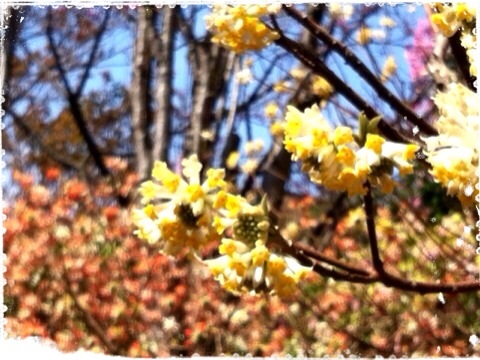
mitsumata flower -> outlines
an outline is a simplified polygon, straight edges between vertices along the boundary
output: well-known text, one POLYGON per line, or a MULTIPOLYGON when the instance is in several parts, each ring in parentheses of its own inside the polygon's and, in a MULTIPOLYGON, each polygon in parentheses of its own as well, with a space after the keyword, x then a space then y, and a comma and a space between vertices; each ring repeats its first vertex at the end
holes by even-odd
POLYGON ((431 20, 443 34, 448 37, 452 36, 458 29, 470 23, 474 23, 476 18, 476 10, 473 4, 459 3, 451 6, 440 4, 435 5, 437 12, 431 16, 431 20))
POLYGON ((252 294, 260 292, 267 292, 283 296, 291 294, 296 288, 296 284, 310 272, 310 268, 300 265, 295 258, 272 252, 267 246, 269 242, 269 229, 271 225, 269 220, 267 206, 265 200, 259 205, 255 206, 248 204, 244 198, 220 192, 216 206, 220 215, 216 217, 214 223, 218 231, 228 233, 230 237, 224 237, 219 248, 221 257, 205 261, 214 276, 223 287, 234 293, 248 292, 252 294))
POLYGON ((426 144, 427 161, 431 164, 432 168, 430 172, 436 181, 446 187, 448 195, 457 196, 464 206, 473 205, 479 192, 476 186, 479 181, 476 171, 479 164, 479 125, 480 121, 478 99, 477 94, 461 84, 451 84, 446 92, 440 92, 435 96, 434 101, 439 110, 440 116, 436 124, 439 134, 438 136, 422 138, 426 144))
POLYGON ((243 5, 237 6, 217 4, 213 8, 212 13, 206 16, 206 26, 214 35, 212 41, 217 43, 237 53, 242 53, 248 51, 256 51, 265 47, 278 38, 278 34, 268 28, 265 24, 261 22, 260 17, 271 14, 277 14, 281 7, 279 4, 265 5, 243 5))
POLYGON ((139 191, 142 196, 142 201, 146 206, 142 209, 134 210, 133 219, 138 229, 135 233, 141 238, 151 243, 160 244, 161 251, 170 255, 176 255, 185 247, 193 251, 197 250, 206 243, 218 237, 216 232, 210 225, 213 219, 211 207, 214 200, 213 196, 216 191, 225 187, 224 176, 224 170, 218 169, 211 169, 207 171, 207 179, 201 184, 200 179, 200 172, 202 167, 195 154, 189 158, 182 161, 183 171, 183 177, 170 171, 164 162, 156 162, 153 169, 152 174, 154 181, 149 180, 142 184, 139 191))
POLYGON ((475 29, 476 27, 476 10, 474 4, 461 3, 449 5, 437 4, 433 7, 437 12, 431 16, 431 20, 443 35, 447 37, 453 36, 457 31, 461 30, 461 44, 466 49, 468 58, 470 63, 470 73, 473 77, 477 75, 477 62, 478 60, 475 55, 476 35, 475 29))
MULTIPOLYGON (((198 259, 207 265, 215 277, 226 289, 237 293, 244 292, 254 293, 265 292, 282 296, 290 294, 294 291, 299 280, 303 279, 310 269, 299 264, 295 258, 272 252, 268 247, 270 224, 266 199, 258 206, 250 205, 244 197, 227 192, 223 169, 208 169, 206 180, 202 183, 200 179, 201 165, 195 155, 182 161, 183 177, 170 171, 165 163, 156 161, 152 173, 153 179, 143 183, 139 190, 142 197, 143 208, 134 210, 132 219, 137 227, 135 235, 153 244, 158 244, 161 252, 170 255, 178 255, 185 247, 198 259), (199 250, 210 241, 222 239, 218 250, 221 256, 215 259, 201 260, 199 250)), ((260 147, 261 143, 252 143, 250 151, 257 151, 260 147)))
POLYGON ((301 162, 303 171, 309 174, 312 181, 322 185, 329 189, 339 191, 347 191, 350 197, 357 194, 365 195, 366 191, 364 185, 367 180, 373 185, 379 187, 385 194, 393 191, 395 182, 391 178, 393 168, 397 168, 401 175, 413 172, 413 166, 410 162, 415 156, 415 152, 420 148, 416 145, 395 143, 387 141, 379 135, 371 133, 366 134, 365 143, 361 146, 349 127, 342 126, 332 129, 322 115, 318 106, 314 105, 302 112, 292 106, 287 107, 284 144, 287 151, 292 152, 292 158, 301 162))

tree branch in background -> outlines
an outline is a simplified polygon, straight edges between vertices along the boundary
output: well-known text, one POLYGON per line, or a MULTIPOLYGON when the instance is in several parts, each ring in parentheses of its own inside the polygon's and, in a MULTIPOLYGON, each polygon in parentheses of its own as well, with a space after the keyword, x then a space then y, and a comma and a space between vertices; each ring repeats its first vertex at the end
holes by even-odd
POLYGON ((56 151, 52 149, 43 143, 40 137, 24 122, 22 117, 18 115, 11 109, 6 109, 6 113, 10 114, 13 118, 15 123, 33 142, 37 144, 42 151, 54 161, 61 165, 61 166, 67 170, 71 170, 80 171, 81 165, 76 163, 72 160, 64 157, 56 151))
POLYGON ((323 27, 313 22, 308 16, 301 13, 293 7, 289 7, 283 6, 284 11, 312 33, 315 37, 323 42, 343 57, 352 68, 357 71, 360 75, 377 93, 380 97, 390 105, 393 109, 407 120, 418 126, 421 131, 428 135, 438 135, 437 131, 429 124, 416 114, 390 91, 367 67, 359 58, 342 43, 333 38, 323 27))
POLYGON ((52 17, 52 12, 49 8, 47 16, 48 22, 46 32, 50 49, 51 50, 55 60, 55 66, 64 85, 65 90, 67 94, 67 100, 69 104, 71 113, 80 132, 97 167, 103 176, 109 176, 110 172, 104 162, 100 151, 89 131, 86 124, 83 113, 81 110, 78 96, 73 91, 69 83, 53 38, 52 17))
MULTIPOLYGON (((302 45, 295 42, 284 35, 278 26, 274 26, 274 30, 279 34, 279 38, 274 42, 293 55, 306 66, 312 70, 316 74, 324 78, 342 95, 359 110, 364 112, 368 118, 372 119, 378 116, 378 112, 351 88, 346 84, 332 71, 323 63, 318 60, 315 54, 313 54, 302 45)), ((383 118, 378 125, 379 130, 388 138, 393 141, 405 143, 411 142, 389 125, 383 118)), ((272 21, 276 20, 272 17, 272 21)))
POLYGON ((102 37, 106 30, 111 11, 111 8, 106 9, 104 18, 96 34, 95 33, 95 38, 93 46, 82 77, 77 89, 75 92, 75 95, 78 99, 82 93, 86 83, 89 77, 91 69, 92 69, 102 37))

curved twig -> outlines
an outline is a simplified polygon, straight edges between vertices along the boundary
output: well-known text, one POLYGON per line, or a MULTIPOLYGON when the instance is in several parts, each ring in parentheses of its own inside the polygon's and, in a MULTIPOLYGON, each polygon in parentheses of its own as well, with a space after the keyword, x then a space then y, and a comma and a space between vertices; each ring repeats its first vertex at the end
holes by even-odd
POLYGON ((345 59, 352 68, 360 74, 377 93, 380 97, 390 105, 393 109, 415 125, 417 125, 420 130, 429 135, 439 135, 434 127, 426 122, 407 106, 388 89, 367 67, 359 58, 342 43, 333 38, 323 27, 315 23, 304 14, 301 13, 293 7, 287 7, 283 6, 284 11, 312 33, 318 39, 326 44, 345 59))
MULTIPOLYGON (((285 36, 277 25, 272 30, 276 31, 280 36, 275 40, 275 44, 283 48, 294 56, 306 66, 312 70, 316 74, 324 78, 341 94, 360 111, 363 111, 368 118, 374 118, 379 115, 377 111, 351 88, 344 82, 331 70, 323 63, 317 59, 316 55, 312 53, 302 45, 285 36)), ((410 143, 410 140, 406 138, 398 132, 382 119, 378 125, 379 130, 388 138, 393 141, 404 143, 410 143)), ((272 21, 275 25, 274 17, 272 16, 272 21)))

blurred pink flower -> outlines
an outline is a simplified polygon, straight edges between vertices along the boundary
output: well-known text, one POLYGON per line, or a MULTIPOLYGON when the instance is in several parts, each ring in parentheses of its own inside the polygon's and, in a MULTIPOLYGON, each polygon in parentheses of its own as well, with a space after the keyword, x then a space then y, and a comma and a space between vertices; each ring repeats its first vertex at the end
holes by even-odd
POLYGON ((411 80, 416 81, 420 80, 427 75, 426 66, 429 56, 433 52, 434 46, 434 33, 432 27, 428 18, 424 18, 419 20, 413 36, 413 44, 406 49, 405 56, 410 69, 411 80))

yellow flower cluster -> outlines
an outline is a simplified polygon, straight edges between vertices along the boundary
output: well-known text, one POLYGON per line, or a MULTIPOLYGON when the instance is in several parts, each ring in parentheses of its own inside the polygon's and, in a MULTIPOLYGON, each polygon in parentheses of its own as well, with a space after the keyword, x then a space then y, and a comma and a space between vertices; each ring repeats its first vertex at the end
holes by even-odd
POLYGON ((256 51, 265 47, 278 38, 278 34, 266 26, 260 19, 262 16, 279 13, 280 8, 280 4, 270 5, 244 5, 234 6, 230 5, 216 4, 213 8, 212 13, 205 17, 206 26, 214 35, 212 41, 221 45, 237 53, 242 53, 248 51, 256 51))
POLYGON ((415 153, 419 148, 415 145, 408 145, 390 142, 378 135, 373 133, 366 134, 364 140, 355 137, 351 128, 343 126, 337 127, 334 131, 323 117, 318 106, 314 105, 302 112, 292 106, 287 107, 284 142, 286 150, 292 153, 292 159, 301 161, 303 170, 309 174, 311 180, 331 190, 342 191, 347 191, 350 196, 366 193, 365 183, 368 179, 372 185, 380 187, 382 192, 389 193, 393 190, 395 183, 391 177, 394 168, 398 169, 401 175, 408 174, 413 171, 413 165, 409 162, 415 157, 415 153))
POLYGON ((426 143, 426 150, 427 160, 432 166, 431 173, 435 180, 445 187, 448 195, 457 196, 464 207, 473 205, 479 192, 475 185, 480 181, 476 172, 479 162, 479 134, 480 126, 479 107, 477 94, 461 84, 450 84, 446 92, 439 92, 434 99, 435 103, 439 110, 440 116, 435 125, 440 135, 421 139, 426 143))
POLYGON ((299 280, 303 279, 309 272, 310 268, 300 265, 296 259, 272 252, 268 247, 270 222, 268 216, 268 210, 264 200, 260 205, 254 206, 248 204, 244 198, 220 192, 217 205, 221 215, 215 218, 214 225, 221 232, 227 230, 232 237, 223 238, 219 250, 221 257, 205 261, 213 274, 223 287, 234 293, 248 292, 252 294, 263 292, 285 296, 290 294, 294 291, 299 280))
POLYGON ((475 55, 476 39, 476 34, 474 30, 476 25, 476 10, 473 4, 460 3, 451 5, 436 4, 434 8, 438 12, 431 15, 431 22, 436 25, 440 32, 447 37, 449 37, 456 33, 459 29, 462 31, 461 36, 461 44, 466 49, 470 64, 470 74, 473 76, 477 76, 477 63, 478 59, 475 55))
MULTIPOLYGON (((297 282, 305 277, 310 269, 299 264, 296 259, 272 251, 268 248, 270 223, 267 204, 265 199, 257 206, 250 205, 245 198, 228 193, 223 169, 208 169, 205 182, 200 182, 200 174, 202 166, 195 155, 182 161, 183 177, 170 171, 164 162, 156 162, 152 172, 153 179, 142 183, 139 190, 144 208, 134 210, 132 217, 137 229, 135 233, 139 238, 158 245, 161 252, 170 255, 178 255, 184 248, 200 259, 199 249, 212 241, 222 239, 219 249, 220 257, 204 261, 218 281, 228 290, 239 293, 244 292, 254 293, 265 292, 282 296, 291 294, 295 290, 297 282)), ((250 144, 250 152, 256 152, 260 146, 259 142, 250 144)))
POLYGON ((431 20, 443 34, 448 37, 452 36, 458 29, 469 23, 475 22, 476 18, 476 10, 473 4, 459 3, 450 6, 436 3, 435 8, 438 12, 431 15, 431 20))
POLYGON ((152 244, 159 244, 162 252, 171 255, 176 255, 186 247, 194 252, 207 243, 218 238, 218 235, 210 225, 213 221, 212 206, 214 199, 214 195, 219 189, 223 189, 226 185, 224 179, 224 169, 208 169, 207 174, 207 179, 200 184, 200 173, 202 166, 195 155, 189 158, 182 161, 183 171, 183 178, 169 170, 165 162, 156 162, 153 169, 152 174, 154 181, 150 180, 142 183, 139 190, 145 208, 133 210, 133 222, 138 228, 134 233, 140 238, 146 240, 152 244))
POLYGON ((312 92, 318 96, 322 99, 327 99, 330 97, 334 90, 332 86, 327 80, 322 77, 316 75, 312 77, 311 89, 312 87, 312 92))

